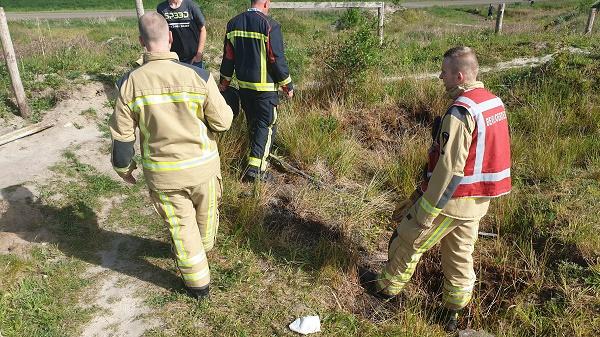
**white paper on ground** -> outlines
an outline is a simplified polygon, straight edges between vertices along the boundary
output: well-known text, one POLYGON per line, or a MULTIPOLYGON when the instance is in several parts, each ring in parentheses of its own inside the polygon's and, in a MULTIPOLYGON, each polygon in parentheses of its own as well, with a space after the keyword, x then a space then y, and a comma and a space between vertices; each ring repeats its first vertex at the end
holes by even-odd
POLYGON ((302 317, 297 319, 288 326, 293 331, 305 335, 313 333, 320 332, 321 331, 320 326, 320 320, 319 316, 308 316, 302 317))

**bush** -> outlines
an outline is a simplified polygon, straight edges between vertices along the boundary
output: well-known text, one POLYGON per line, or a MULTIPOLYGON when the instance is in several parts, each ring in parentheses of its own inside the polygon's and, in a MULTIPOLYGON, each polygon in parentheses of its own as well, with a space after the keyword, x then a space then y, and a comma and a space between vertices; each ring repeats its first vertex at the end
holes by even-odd
POLYGON ((382 55, 378 39, 371 28, 366 25, 362 25, 356 30, 338 42, 333 42, 318 54, 319 63, 318 68, 324 70, 317 76, 318 85, 311 100, 317 102, 326 102, 332 99, 353 103, 358 102, 369 102, 379 99, 383 93, 383 87, 380 80, 380 67, 382 55))
POLYGON ((350 8, 337 20, 335 24, 337 29, 344 30, 358 27, 365 24, 367 20, 360 10, 355 8, 350 8))

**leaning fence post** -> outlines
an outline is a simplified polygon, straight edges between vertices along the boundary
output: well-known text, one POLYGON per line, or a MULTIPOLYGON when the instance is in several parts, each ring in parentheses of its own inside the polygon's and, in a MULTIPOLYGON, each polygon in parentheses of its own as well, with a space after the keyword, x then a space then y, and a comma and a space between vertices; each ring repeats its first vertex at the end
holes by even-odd
POLYGON ((382 2, 379 8, 378 9, 378 20, 379 18, 378 27, 378 32, 380 43, 380 45, 383 45, 384 33, 384 24, 385 6, 385 2, 382 2))
POLYGON ((505 3, 503 3, 498 6, 498 10, 496 24, 495 33, 497 34, 501 34, 503 26, 503 20, 505 9, 505 3))
POLYGON ((585 32, 585 34, 591 34, 592 32, 593 27, 595 19, 598 9, 598 7, 592 7, 590 13, 587 24, 585 32))
POLYGON ((10 35, 6 17, 3 7, 0 7, 0 38, 3 48, 5 61, 11 80, 12 86, 17 102, 18 107, 20 111, 21 116, 25 118, 31 118, 31 111, 28 105, 25 93, 21 79, 17 63, 13 44, 10 35))
POLYGON ((144 6, 143 4, 143 0, 136 0, 136 8, 138 19, 145 14, 144 6))

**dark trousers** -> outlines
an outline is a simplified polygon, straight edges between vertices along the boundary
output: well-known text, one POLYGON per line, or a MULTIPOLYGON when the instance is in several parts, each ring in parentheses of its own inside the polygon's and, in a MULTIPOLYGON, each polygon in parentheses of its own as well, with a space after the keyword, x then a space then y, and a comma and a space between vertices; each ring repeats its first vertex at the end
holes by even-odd
POLYGON ((279 102, 277 92, 259 92, 251 90, 241 89, 240 96, 241 106, 244 111, 248 125, 250 137, 250 153, 248 159, 249 169, 259 171, 266 171, 268 158, 276 135, 277 107, 279 102))

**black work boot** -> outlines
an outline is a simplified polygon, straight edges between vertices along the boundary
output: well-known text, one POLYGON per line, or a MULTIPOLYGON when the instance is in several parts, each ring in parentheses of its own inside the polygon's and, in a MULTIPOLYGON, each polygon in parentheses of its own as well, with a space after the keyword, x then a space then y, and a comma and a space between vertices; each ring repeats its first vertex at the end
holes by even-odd
POLYGON ((257 180, 259 180, 263 182, 271 182, 273 179, 273 175, 269 172, 264 171, 260 172, 257 168, 251 167, 249 167, 245 172, 242 178, 242 182, 254 182, 257 180))
POLYGON ((187 287, 186 285, 186 289, 190 295, 192 297, 198 300, 208 299, 209 297, 209 287, 207 284, 207 286, 199 288, 187 287))
POLYGON ((396 295, 389 295, 378 289, 377 284, 378 276, 374 271, 366 270, 368 271, 359 272, 359 281, 361 285, 366 291, 368 293, 375 297, 385 301, 390 301, 398 299, 396 295))
POLYGON ((460 310, 458 310, 444 309, 445 322, 443 323, 444 325, 444 330, 449 333, 457 332, 458 328, 458 320, 460 312, 460 310))

